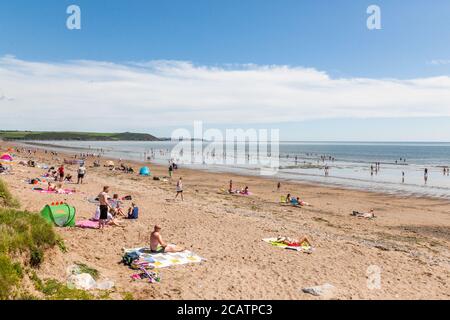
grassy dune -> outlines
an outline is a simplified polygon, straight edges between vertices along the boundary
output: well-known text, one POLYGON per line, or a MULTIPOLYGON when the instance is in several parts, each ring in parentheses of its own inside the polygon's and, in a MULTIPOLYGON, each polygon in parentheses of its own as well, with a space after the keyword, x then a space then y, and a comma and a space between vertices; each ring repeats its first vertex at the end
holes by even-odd
POLYGON ((64 285, 53 280, 42 281, 37 276, 34 270, 39 267, 43 261, 46 249, 52 248, 57 245, 63 250, 64 245, 55 232, 53 226, 49 224, 38 214, 19 210, 19 202, 13 198, 6 185, 1 179, 0 182, 0 300, 13 299, 38 299, 20 287, 24 278, 28 277, 34 285, 37 292, 40 292, 42 297, 53 299, 87 299, 92 298, 90 294, 81 290, 71 289, 64 285))
POLYGON ((24 211, 18 210, 19 202, 13 198, 5 183, 0 180, 0 300, 20 297, 21 293, 19 289, 21 281, 25 274, 24 269, 28 267, 33 268, 39 267, 44 258, 44 253, 45 249, 55 246, 58 240, 52 226, 38 215, 24 211))

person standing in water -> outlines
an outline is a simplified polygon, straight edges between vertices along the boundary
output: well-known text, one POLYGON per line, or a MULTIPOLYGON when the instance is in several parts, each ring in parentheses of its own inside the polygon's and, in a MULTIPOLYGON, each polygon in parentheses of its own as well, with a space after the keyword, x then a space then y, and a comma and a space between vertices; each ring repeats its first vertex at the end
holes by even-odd
POLYGON ((406 182, 405 181, 405 173, 406 172, 402 171, 402 183, 406 182))
POLYGON ((425 168, 424 171, 424 181, 426 185, 428 178, 428 168, 425 168))

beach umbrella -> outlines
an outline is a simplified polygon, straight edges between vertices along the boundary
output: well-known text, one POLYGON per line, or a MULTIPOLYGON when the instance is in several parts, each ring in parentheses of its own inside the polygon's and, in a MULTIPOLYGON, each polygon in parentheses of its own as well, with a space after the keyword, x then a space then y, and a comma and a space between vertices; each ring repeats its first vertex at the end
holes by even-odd
POLYGON ((13 161, 13 159, 11 155, 7 154, 3 154, 0 158, 0 160, 7 161, 13 161))

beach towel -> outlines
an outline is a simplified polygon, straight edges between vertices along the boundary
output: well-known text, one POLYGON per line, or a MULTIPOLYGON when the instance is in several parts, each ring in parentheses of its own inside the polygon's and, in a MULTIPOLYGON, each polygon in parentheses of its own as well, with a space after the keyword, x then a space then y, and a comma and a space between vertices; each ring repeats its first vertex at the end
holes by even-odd
POLYGON ((291 245, 291 246, 279 241, 278 238, 265 238, 267 239, 263 239, 263 241, 272 245, 273 246, 291 250, 293 250, 301 252, 310 253, 314 250, 312 246, 308 243, 305 243, 305 242, 300 245, 291 245))
POLYGON ((76 227, 81 228, 94 229, 98 229, 99 227, 99 223, 98 221, 88 220, 80 220, 82 221, 77 221, 75 225, 76 227))
POLYGON ((181 265, 193 263, 199 263, 206 259, 197 255, 190 251, 186 250, 182 252, 174 253, 151 253, 151 250, 148 248, 136 248, 132 249, 124 249, 124 253, 134 252, 139 255, 139 259, 133 262, 132 267, 136 269, 144 268, 148 269, 163 268, 170 267, 176 265, 181 265))
POLYGON ((94 204, 99 205, 99 201, 98 197, 90 197, 92 198, 87 198, 87 201, 94 204))
POLYGON ((49 190, 45 190, 41 188, 34 188, 31 190, 36 191, 37 191, 41 193, 50 194, 63 194, 68 195, 73 194, 74 190, 66 189, 60 189, 55 191, 49 190))

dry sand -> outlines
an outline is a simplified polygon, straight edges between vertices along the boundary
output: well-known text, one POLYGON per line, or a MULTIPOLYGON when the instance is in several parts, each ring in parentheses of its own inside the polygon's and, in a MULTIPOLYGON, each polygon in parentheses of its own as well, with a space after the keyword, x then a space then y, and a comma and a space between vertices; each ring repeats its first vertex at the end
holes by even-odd
MULTIPOLYGON (((122 221, 126 228, 109 227, 103 231, 61 227, 58 232, 64 239, 69 252, 63 254, 58 248, 47 253, 45 262, 38 273, 42 278, 66 279, 66 268, 75 262, 81 262, 99 270, 102 278, 115 281, 117 292, 130 292, 138 299, 322 299, 301 292, 303 287, 332 283, 337 289, 331 299, 450 299, 450 202, 446 200, 404 197, 304 184, 283 182, 281 192, 276 192, 276 180, 182 169, 175 171, 171 182, 162 182, 132 174, 113 172, 105 168, 91 168, 93 160, 87 160, 88 172, 84 186, 70 185, 79 191, 72 195, 52 195, 33 192, 24 179, 39 177, 45 170, 14 165, 14 175, 0 176, 8 183, 13 194, 21 200, 23 208, 37 212, 46 204, 56 201, 66 201, 77 208, 77 218, 91 218, 96 206, 86 201, 87 197, 96 196, 104 185, 111 185, 111 194, 132 195, 140 207, 139 221, 122 221), (146 245, 154 223, 162 225, 162 234, 167 241, 184 246, 208 260, 203 263, 161 269, 163 280, 158 284, 130 281, 132 270, 120 264, 122 248, 146 245), (279 235, 291 237, 309 236, 315 249, 313 255, 272 247, 260 239, 279 235), (249 186, 254 196, 244 197, 218 194, 219 188, 227 186, 229 179, 233 179, 235 186, 249 186), (296 208, 283 206, 278 203, 281 196, 289 192, 311 203, 311 207, 296 208), (381 288, 368 289, 368 268, 374 265, 381 268, 381 288), (184 181, 185 201, 173 201, 176 181, 181 175, 184 181), (377 216, 373 221, 349 216, 353 210, 366 211, 373 208, 377 216)), ((62 163, 39 151, 33 159, 55 166, 62 163)), ((168 174, 166 168, 151 165, 153 175, 162 176, 168 174)), ((66 171, 76 176, 76 166, 66 166, 66 171)), ((141 164, 129 162, 137 172, 141 164)), ((60 159, 72 156, 59 154, 60 159)), ((24 154, 17 158, 28 159, 24 154)), ((3 151, 8 146, 3 142, 3 151)))

